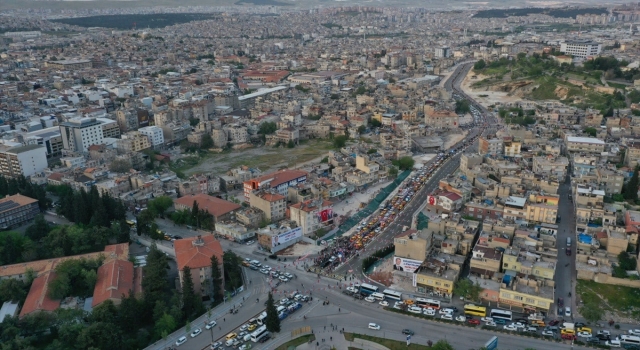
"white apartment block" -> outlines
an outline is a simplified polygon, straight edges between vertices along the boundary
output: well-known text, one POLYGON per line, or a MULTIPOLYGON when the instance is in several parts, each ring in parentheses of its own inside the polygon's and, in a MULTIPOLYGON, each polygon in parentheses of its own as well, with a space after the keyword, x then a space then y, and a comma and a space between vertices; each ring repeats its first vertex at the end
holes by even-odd
POLYGON ((22 146, 10 148, 0 149, 0 174, 6 177, 13 178, 23 175, 26 177, 42 172, 48 167, 46 153, 46 148, 42 145, 29 145, 25 146, 22 146))
POLYGON ((162 128, 161 128, 157 126, 148 126, 138 129, 138 131, 142 134, 148 136, 149 140, 153 148, 154 147, 164 144, 164 137, 162 128))
POLYGON ((94 118, 74 118, 60 124, 60 131, 62 138, 64 149, 79 152, 87 152, 90 145, 102 144, 104 139, 103 132, 102 123, 94 118))
POLYGON ((600 54, 602 48, 601 44, 593 43, 566 42, 568 43, 561 43, 560 51, 564 54, 582 58, 586 58, 590 56, 596 56, 600 54))

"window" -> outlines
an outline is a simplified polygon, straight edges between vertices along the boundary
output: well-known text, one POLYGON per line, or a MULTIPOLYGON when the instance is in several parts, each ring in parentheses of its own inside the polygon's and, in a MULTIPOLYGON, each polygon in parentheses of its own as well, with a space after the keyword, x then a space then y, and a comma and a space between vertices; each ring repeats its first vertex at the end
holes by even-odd
POLYGON ((526 302, 530 304, 535 304, 535 300, 531 298, 526 298, 526 302))
POLYGON ((517 296, 514 296, 514 300, 522 301, 523 299, 523 297, 519 296, 515 295, 517 296))

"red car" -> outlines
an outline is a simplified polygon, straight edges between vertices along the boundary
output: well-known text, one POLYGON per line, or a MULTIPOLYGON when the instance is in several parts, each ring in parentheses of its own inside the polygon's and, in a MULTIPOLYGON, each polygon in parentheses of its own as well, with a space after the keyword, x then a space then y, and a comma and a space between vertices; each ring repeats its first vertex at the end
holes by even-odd
POLYGON ((467 321, 469 324, 476 325, 480 325, 480 320, 476 319, 470 319, 467 321))
POLYGON ((551 326, 555 326, 560 323, 559 322, 558 320, 551 320, 553 321, 549 321, 549 325, 551 326))
POLYGON ((571 256, 571 248, 566 248, 566 254, 567 256, 571 256))
POLYGON ((572 334, 562 334, 561 337, 562 339, 571 340, 575 340, 576 338, 576 336, 572 334))

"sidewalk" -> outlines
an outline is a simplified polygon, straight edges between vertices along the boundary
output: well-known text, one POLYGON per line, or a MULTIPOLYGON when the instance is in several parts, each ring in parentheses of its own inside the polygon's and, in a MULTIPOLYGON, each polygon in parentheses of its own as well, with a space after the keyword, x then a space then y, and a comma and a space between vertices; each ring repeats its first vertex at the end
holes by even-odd
POLYGON ((389 350, 389 348, 367 340, 356 338, 352 342, 345 339, 343 334, 340 334, 339 331, 329 331, 327 336, 322 332, 316 334, 316 340, 310 343, 300 345, 295 349, 300 350, 322 350, 334 348, 339 349, 348 349, 349 347, 353 347, 364 350, 389 350))

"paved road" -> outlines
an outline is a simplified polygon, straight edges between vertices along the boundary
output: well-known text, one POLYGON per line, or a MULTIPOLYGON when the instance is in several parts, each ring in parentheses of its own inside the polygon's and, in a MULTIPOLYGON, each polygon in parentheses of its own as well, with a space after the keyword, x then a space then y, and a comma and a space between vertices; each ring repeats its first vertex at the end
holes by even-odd
MULTIPOLYGON (((560 199, 558 211, 560 222, 558 225, 557 244, 558 253, 555 277, 556 288, 555 292, 556 298, 563 297, 565 306, 571 307, 572 313, 576 311, 575 297, 575 283, 577 278, 575 264, 576 242, 575 227, 575 213, 573 203, 569 200, 568 196, 571 191, 571 187, 570 182, 566 181, 560 185, 559 191, 560 199), (571 237, 572 243, 571 248, 571 255, 567 257, 566 252, 567 245, 566 242, 567 237, 571 237), (572 297, 567 296, 571 293, 572 297)), ((562 314, 562 310, 557 310, 558 314, 562 314)), ((565 316, 565 321, 570 318, 565 316)))

